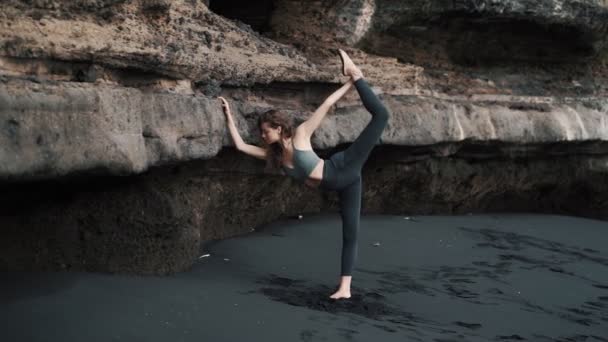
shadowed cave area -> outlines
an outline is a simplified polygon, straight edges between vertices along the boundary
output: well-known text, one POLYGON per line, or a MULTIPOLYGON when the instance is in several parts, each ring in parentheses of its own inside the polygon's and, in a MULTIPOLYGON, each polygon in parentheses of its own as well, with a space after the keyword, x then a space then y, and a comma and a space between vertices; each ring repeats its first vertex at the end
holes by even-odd
POLYGON ((449 12, 430 19, 401 20, 388 27, 384 31, 369 35, 360 43, 366 50, 397 57, 404 62, 423 63, 422 55, 428 60, 441 60, 465 67, 481 67, 499 65, 522 65, 575 64, 593 56, 598 52, 594 44, 596 37, 580 28, 563 24, 541 23, 526 19, 501 17, 487 17, 462 12, 449 12))
POLYGON ((243 0, 211 0, 209 3, 209 9, 214 12, 227 18, 237 20, 249 25, 256 31, 263 32, 270 30, 269 22, 274 9, 275 9, 274 0, 261 0, 255 2, 255 6, 251 6, 251 1, 243 0))

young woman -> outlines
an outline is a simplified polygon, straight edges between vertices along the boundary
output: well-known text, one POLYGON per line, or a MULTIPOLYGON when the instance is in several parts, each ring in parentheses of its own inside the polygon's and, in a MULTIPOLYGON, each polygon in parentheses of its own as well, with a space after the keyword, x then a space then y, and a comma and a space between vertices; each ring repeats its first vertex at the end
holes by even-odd
POLYGON ((280 111, 271 110, 261 115, 258 121, 261 136, 266 146, 262 148, 244 143, 238 132, 233 120, 228 103, 223 97, 219 97, 226 115, 229 129, 237 149, 256 158, 265 159, 269 167, 282 168, 286 174, 312 187, 327 191, 338 191, 340 203, 340 212, 343 224, 343 237, 340 286, 330 299, 351 298, 352 272, 357 254, 357 237, 360 216, 362 183, 361 178, 362 167, 374 146, 378 141, 388 121, 389 113, 370 88, 364 79, 361 70, 357 67, 343 50, 338 50, 343 64, 343 74, 350 77, 349 81, 328 97, 309 119, 299 125, 294 129, 286 115, 280 111), (356 88, 365 107, 372 115, 371 120, 352 144, 346 149, 336 153, 326 160, 319 158, 313 150, 310 142, 312 134, 318 128, 329 109, 353 86, 356 88))

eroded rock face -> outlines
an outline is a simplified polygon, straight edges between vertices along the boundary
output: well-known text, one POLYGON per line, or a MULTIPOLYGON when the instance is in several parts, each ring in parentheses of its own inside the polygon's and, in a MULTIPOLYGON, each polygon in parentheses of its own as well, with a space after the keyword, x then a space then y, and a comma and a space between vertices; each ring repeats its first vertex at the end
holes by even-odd
POLYGON ((116 68, 132 68, 159 75, 202 82, 213 80, 228 84, 245 85, 259 82, 266 83, 272 81, 301 81, 307 78, 314 78, 315 70, 294 48, 262 37, 254 31, 213 13, 203 4, 197 1, 141 1, 72 2, 68 1, 43 2, 44 6, 32 7, 21 1, 10 1, 3 9, 0 19, 0 31, 2 35, 2 50, 4 56, 25 58, 54 59, 68 61, 90 62, 116 68))
MULTIPOLYGON (((146 274, 169 274, 185 270, 199 257, 199 242, 250 233, 275 219, 326 212, 339 213, 337 193, 324 193, 302 186, 280 175, 264 175, 260 164, 245 158, 239 152, 227 149, 212 159, 153 169, 143 175, 120 178, 75 179, 56 182, 23 184, 4 189, 0 209, 2 219, 0 268, 15 270, 59 270, 94 271, 146 274)), ((590 143, 573 148, 539 146, 513 147, 491 144, 467 144, 412 148, 384 146, 378 147, 363 170, 362 214, 426 215, 435 214, 470 214, 500 212, 531 212, 592 217, 606 220, 608 174, 606 157, 597 154, 607 147, 590 143), (441 152, 451 150, 452 156, 444 157, 441 152)), ((320 154, 325 157, 334 151, 326 151, 320 154)))
POLYGON ((279 1, 285 11, 294 15, 277 17, 276 31, 292 35, 299 32, 297 27, 307 27, 301 37, 329 40, 335 42, 359 45, 371 53, 394 56, 406 61, 435 66, 452 62, 469 66, 481 64, 511 64, 519 62, 562 63, 599 54, 606 46, 608 10, 605 1, 517 0, 510 1, 476 0, 454 1, 400 1, 388 0, 366 1, 348 1, 347 6, 330 1, 318 2, 313 5, 304 6, 293 1, 279 1), (303 25, 293 18, 316 18, 315 25, 303 25))
MULTIPOLYGON (((166 274, 187 269, 197 255, 200 241, 238 235, 279 217, 337 209, 337 196, 301 186, 280 174, 266 171, 262 162, 235 151, 216 95, 228 98, 240 132, 245 142, 261 145, 256 125, 258 114, 272 108, 284 110, 298 123, 306 119, 346 78, 340 74, 340 61, 333 49, 340 46, 350 54, 391 113, 388 126, 364 170, 363 213, 430 214, 499 211, 530 211, 577 215, 606 219, 608 204, 602 184, 607 184, 608 99, 607 60, 608 5, 604 0, 406 1, 379 0, 303 1, 286 0, 260 1, 254 9, 247 1, 148 1, 140 0, 26 1, 8 0, 0 11, 0 177, 2 212, 0 216, 0 267, 8 269, 64 269, 155 274, 166 274)), ((327 158, 354 140, 370 118, 353 90, 332 108, 311 141, 320 156, 327 158)))

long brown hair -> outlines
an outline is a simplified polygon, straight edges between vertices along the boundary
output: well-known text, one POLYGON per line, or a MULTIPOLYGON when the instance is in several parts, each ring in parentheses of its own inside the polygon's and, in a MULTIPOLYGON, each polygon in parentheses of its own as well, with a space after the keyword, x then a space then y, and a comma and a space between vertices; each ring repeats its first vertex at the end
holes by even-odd
MULTIPOLYGON (((264 122, 268 123, 273 128, 282 127, 282 137, 292 137, 294 130, 292 119, 284 112, 272 109, 261 114, 258 118, 258 128, 261 134, 261 127, 264 122)), ((267 155, 266 160, 266 170, 273 171, 281 170, 283 147, 278 143, 274 143, 266 146, 267 155)))

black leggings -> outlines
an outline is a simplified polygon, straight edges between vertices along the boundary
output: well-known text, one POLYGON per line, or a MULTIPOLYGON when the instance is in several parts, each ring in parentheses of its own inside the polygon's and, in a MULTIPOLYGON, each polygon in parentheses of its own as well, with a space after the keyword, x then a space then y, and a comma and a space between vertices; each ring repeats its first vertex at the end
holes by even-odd
POLYGON ((360 216, 362 187, 361 170, 371 151, 379 139, 388 121, 389 113, 362 77, 354 83, 364 106, 373 115, 371 120, 351 145, 346 149, 332 155, 329 159, 325 160, 323 171, 323 178, 320 185, 320 189, 337 191, 339 196, 341 214, 343 230, 343 243, 342 247, 341 276, 351 275, 357 255, 357 238, 360 216))

